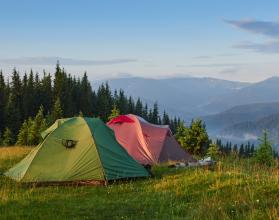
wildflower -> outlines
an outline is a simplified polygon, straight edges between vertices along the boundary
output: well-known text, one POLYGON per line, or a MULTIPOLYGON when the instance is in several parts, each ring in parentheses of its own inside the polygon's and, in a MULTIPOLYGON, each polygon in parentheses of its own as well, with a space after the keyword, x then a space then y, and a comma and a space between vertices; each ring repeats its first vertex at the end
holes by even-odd
POLYGON ((259 199, 257 199, 256 202, 259 203, 259 199))

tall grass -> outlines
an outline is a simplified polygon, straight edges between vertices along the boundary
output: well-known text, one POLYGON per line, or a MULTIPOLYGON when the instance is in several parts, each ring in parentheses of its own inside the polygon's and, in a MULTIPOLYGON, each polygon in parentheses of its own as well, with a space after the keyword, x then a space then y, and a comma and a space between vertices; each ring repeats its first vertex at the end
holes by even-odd
MULTIPOLYGON (((248 159, 225 158, 218 162, 213 170, 202 168, 181 169, 169 168, 165 166, 157 166, 153 168, 154 178, 112 184, 106 187, 83 186, 79 187, 59 186, 45 187, 23 186, 4 177, 0 177, 0 219, 279 219, 279 172, 276 167, 270 168, 260 167, 248 159)), ((0 148, 0 170, 3 171, 14 164, 30 150, 30 148, 11 147, 13 148, 0 148)))

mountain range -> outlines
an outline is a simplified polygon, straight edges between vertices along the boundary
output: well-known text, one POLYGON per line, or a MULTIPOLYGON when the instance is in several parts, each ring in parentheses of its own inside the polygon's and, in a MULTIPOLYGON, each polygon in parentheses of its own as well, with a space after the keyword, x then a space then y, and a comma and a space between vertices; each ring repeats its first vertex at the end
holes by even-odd
MULTIPOLYGON (((139 97, 150 105, 157 101, 161 110, 164 109, 172 116, 176 115, 184 119, 188 123, 193 118, 201 117, 205 122, 210 135, 214 137, 220 137, 226 139, 233 139, 238 141, 256 140, 264 128, 269 130, 276 143, 279 143, 279 135, 277 129, 279 126, 279 77, 274 77, 255 83, 248 83, 209 78, 200 78, 190 77, 178 78, 156 79, 133 77, 109 79, 107 81, 112 89, 123 89, 129 95, 135 97, 139 97)), ((97 81, 92 85, 97 86, 105 81, 97 81)))
MULTIPOLYGON (((134 97, 139 97, 152 106, 155 101, 158 102, 160 109, 165 109, 171 115, 179 116, 187 120, 190 120, 195 117, 202 115, 220 112, 217 110, 210 110, 206 107, 220 99, 218 98, 224 98, 237 91, 249 85, 249 83, 236 82, 210 78, 196 78, 192 77, 178 78, 156 79, 133 77, 126 78, 106 79, 112 89, 123 89, 125 93, 134 97)), ((95 88, 105 81, 97 81, 92 83, 95 88)))

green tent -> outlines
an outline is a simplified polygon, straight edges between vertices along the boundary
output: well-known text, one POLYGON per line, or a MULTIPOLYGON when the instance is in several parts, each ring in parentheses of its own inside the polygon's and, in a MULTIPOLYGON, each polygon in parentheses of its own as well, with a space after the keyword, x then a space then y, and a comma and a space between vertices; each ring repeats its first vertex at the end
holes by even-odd
POLYGON ((130 157, 126 150, 115 140, 114 132, 103 123, 100 119, 94 118, 73 117, 75 118, 62 119, 58 120, 50 127, 42 133, 43 141, 35 148, 20 162, 5 173, 6 176, 21 182, 47 182, 86 181, 90 180, 104 182, 123 178, 140 177, 150 176, 147 170, 130 157))

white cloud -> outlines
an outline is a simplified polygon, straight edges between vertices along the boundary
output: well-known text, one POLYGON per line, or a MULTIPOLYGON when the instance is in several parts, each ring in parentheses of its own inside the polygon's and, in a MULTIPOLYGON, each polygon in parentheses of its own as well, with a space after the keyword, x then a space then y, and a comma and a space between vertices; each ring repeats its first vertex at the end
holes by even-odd
POLYGON ((107 65, 120 64, 133 62, 137 62, 137 60, 135 59, 119 59, 99 60, 93 60, 75 59, 59 57, 21 57, 19 58, 4 58, 0 59, 0 63, 2 64, 19 65, 55 65, 58 61, 63 65, 75 65, 79 66, 81 65, 85 66, 98 65, 107 65))

